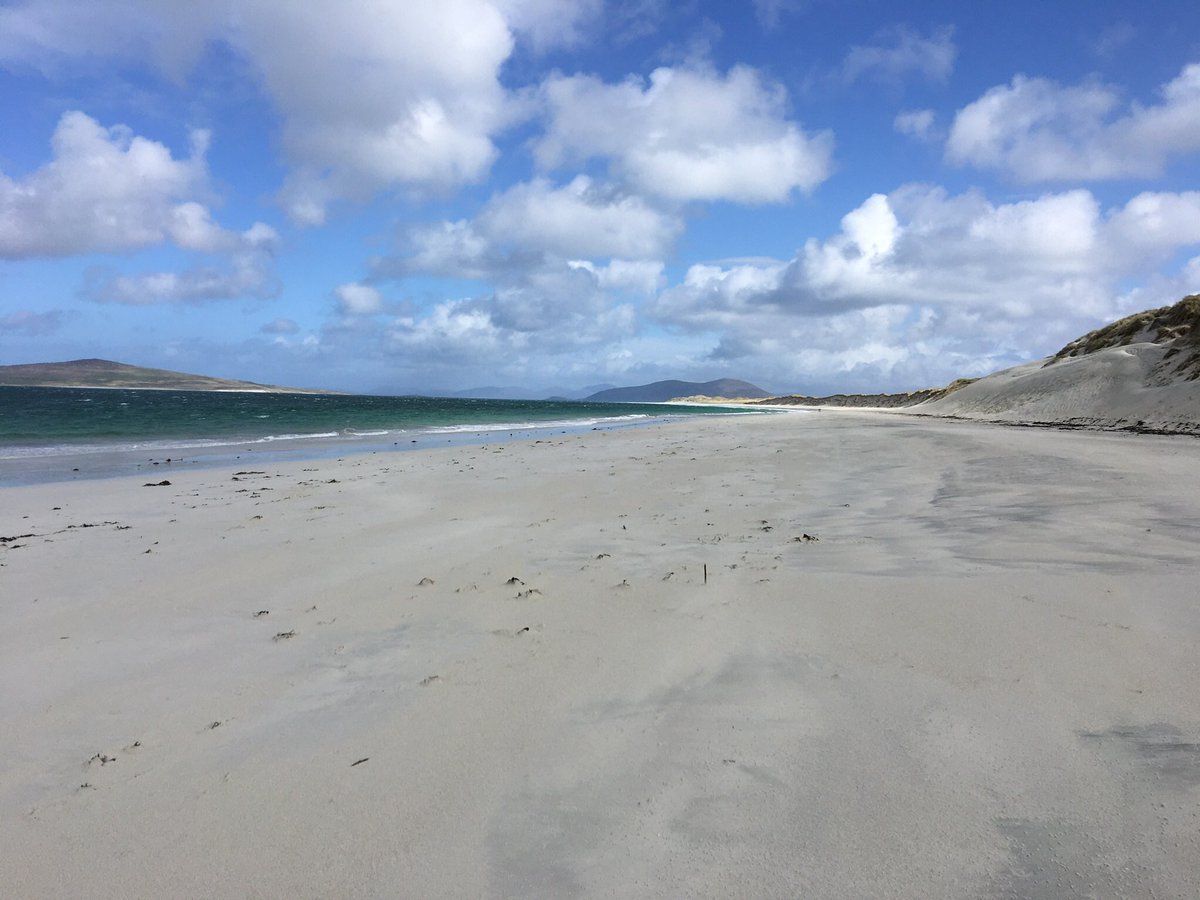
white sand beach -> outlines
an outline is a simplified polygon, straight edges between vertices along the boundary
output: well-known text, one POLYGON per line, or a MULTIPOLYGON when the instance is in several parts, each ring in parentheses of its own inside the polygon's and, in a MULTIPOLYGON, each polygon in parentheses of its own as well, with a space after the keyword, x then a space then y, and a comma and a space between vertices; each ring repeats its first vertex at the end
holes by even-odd
POLYGON ((1182 898, 1200 896, 1200 442, 1193 438, 1055 431, 847 411, 841 413, 717 418, 508 444, 225 469, 161 468, 152 475, 0 489, 0 849, 0 895, 19 898, 578 897, 1182 898))

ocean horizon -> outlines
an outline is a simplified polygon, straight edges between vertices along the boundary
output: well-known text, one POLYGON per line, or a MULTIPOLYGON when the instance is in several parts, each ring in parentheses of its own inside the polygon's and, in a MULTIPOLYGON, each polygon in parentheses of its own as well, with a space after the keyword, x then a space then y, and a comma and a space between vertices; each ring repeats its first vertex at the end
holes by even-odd
POLYGON ((166 464, 220 464, 253 452, 257 459, 322 457, 344 453, 373 452, 517 439, 538 434, 624 427, 696 416, 765 413, 738 407, 544 400, 502 400, 442 397, 88 388, 0 387, 0 484, 27 483, 77 477, 106 477, 166 464))

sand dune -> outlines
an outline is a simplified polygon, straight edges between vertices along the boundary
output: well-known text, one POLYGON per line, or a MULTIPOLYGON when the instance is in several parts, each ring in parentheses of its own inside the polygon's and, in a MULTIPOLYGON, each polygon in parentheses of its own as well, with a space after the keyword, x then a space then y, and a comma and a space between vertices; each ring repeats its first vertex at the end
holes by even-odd
POLYGON ((910 408, 907 412, 1022 424, 1041 424, 1193 434, 1200 434, 1200 362, 1200 296, 1193 296, 1170 307, 1138 313, 1082 337, 1051 357, 1012 368, 963 386, 945 397, 910 408))
POLYGON ((1061 360, 1050 366, 1050 358, 1018 366, 978 380, 941 399, 904 410, 909 413, 959 417, 1018 424, 1042 424, 1194 434, 1200 433, 1200 382, 1178 378, 1165 383, 1154 383, 1154 374, 1160 368, 1165 352, 1162 346, 1145 342, 1100 350, 1083 357, 1061 360))

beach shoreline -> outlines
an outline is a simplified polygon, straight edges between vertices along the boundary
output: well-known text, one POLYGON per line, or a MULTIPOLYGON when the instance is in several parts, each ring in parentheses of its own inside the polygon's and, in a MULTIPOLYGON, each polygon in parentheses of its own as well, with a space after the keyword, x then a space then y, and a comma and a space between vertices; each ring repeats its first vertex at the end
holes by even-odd
MULTIPOLYGON (((240 465, 244 461, 266 464, 299 463, 359 455, 420 451, 438 448, 504 443, 660 424, 679 419, 678 412, 665 408, 660 416, 636 415, 525 423, 470 423, 357 431, 349 430, 322 433, 271 435, 265 437, 173 438, 88 444, 79 442, 50 446, 0 446, 0 487, 117 477, 138 474, 240 465)), ((751 412, 764 413, 781 410, 746 409, 751 412)), ((639 411, 652 404, 634 404, 639 411)), ((609 405, 619 412, 621 404, 609 405)))
POLYGON ((1200 518, 1194 439, 1003 427, 856 411, 834 415, 722 417, 395 453, 229 465, 0 488, 0 714, 11 736, 0 775, 0 885, 8 895, 33 897, 298 896, 1188 896, 1200 891, 1195 801, 1200 784, 1200 611, 1194 603, 1200 518))

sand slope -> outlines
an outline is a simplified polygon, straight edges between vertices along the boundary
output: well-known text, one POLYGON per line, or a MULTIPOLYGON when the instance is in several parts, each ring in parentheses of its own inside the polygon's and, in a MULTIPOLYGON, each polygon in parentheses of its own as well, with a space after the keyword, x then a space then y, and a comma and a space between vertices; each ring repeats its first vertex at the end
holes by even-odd
POLYGON ((1044 424, 1197 434, 1200 428, 1200 295, 1187 297, 1171 307, 1145 311, 1120 320, 1073 341, 1054 356, 999 372, 960 388, 942 398, 913 407, 909 412, 1027 424, 1044 424))
POLYGON ((1111 429, 1150 430, 1177 433, 1200 433, 1200 382, 1179 378, 1163 383, 1154 383, 1166 351, 1162 346, 1146 342, 1101 350, 1085 356, 1059 360, 1050 365, 1048 358, 999 372, 970 384, 941 399, 916 406, 904 412, 932 415, 952 416, 1010 423, 1070 425, 1111 429))
POLYGON ((156 471, 152 488, 144 477, 4 489, 0 499, 0 722, 0 896, 25 898, 296 897, 1188 897, 1200 895, 1200 610, 1196 604, 1200 442, 1193 439, 1030 430, 850 412, 707 420, 509 445, 226 470, 156 471))

